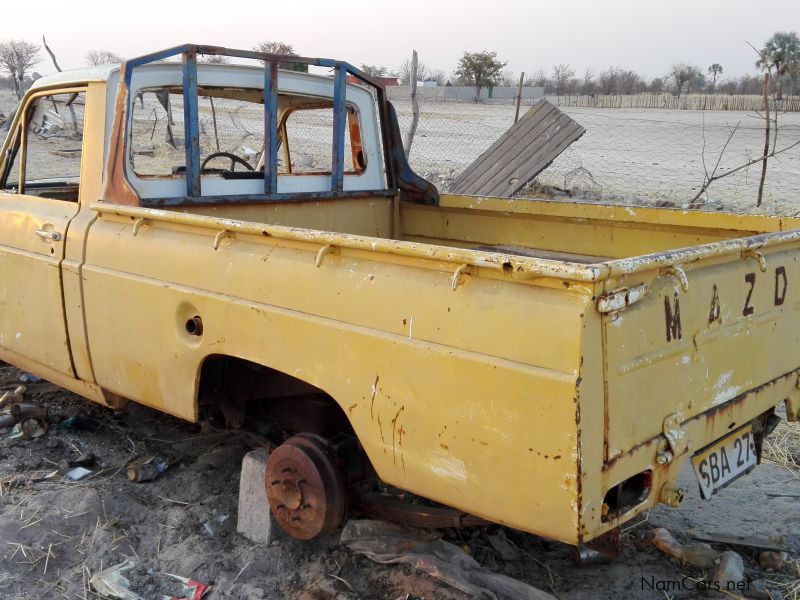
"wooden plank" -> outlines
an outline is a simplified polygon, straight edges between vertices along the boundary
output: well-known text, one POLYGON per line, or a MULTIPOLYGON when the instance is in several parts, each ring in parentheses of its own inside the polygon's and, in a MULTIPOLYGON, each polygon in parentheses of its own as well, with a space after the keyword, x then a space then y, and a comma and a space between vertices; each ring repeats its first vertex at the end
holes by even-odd
POLYGON ((562 118, 565 115, 553 114, 538 126, 536 132, 532 132, 529 136, 510 147, 508 152, 497 160, 491 168, 472 184, 473 193, 478 194, 484 193, 487 188, 493 189, 500 184, 507 184, 499 186, 505 191, 508 187, 507 183, 511 173, 523 162, 527 163, 532 155, 541 156, 543 151, 546 155, 558 156, 553 151, 554 136, 558 135, 566 125, 562 118))
POLYGON ((509 144, 509 140, 522 140, 544 120, 557 112, 557 108, 548 102, 542 101, 533 106, 521 119, 502 135, 466 169, 457 177, 453 186, 467 184, 475 178, 480 176, 483 168, 490 165, 507 152, 513 149, 513 144, 509 144))
POLYGON ((500 149, 494 158, 489 161, 489 166, 481 170, 469 185, 473 193, 477 193, 477 190, 515 162, 520 160, 520 154, 526 151, 533 151, 542 145, 546 145, 547 141, 552 134, 552 129, 559 119, 559 113, 555 110, 534 127, 524 138, 517 140, 509 138, 505 147, 500 149))
POLYGON ((512 195, 520 191, 535 175, 531 176, 531 172, 537 174, 544 170, 555 158, 582 135, 585 130, 578 124, 571 120, 567 124, 560 119, 556 131, 546 145, 542 145, 538 151, 521 162, 516 162, 516 166, 512 163, 511 169, 502 179, 498 178, 493 185, 487 185, 477 193, 489 195, 493 192, 508 195, 512 195), (516 178, 516 183, 510 184, 508 183, 516 178))
POLYGON ((722 533, 714 533, 706 534, 690 530, 689 534, 693 539, 704 542, 720 544, 778 552, 787 551, 787 547, 768 538, 752 536, 737 535, 722 533))
POLYGON ((470 195, 513 195, 522 189, 554 160, 565 149, 584 134, 586 129, 545 100, 538 103, 459 175, 451 187, 450 193, 470 195))
POLYGON ((521 147, 529 145, 535 147, 542 142, 537 142, 542 136, 546 136, 559 114, 557 109, 544 114, 540 119, 532 120, 533 125, 529 128, 525 128, 501 137, 502 142, 492 155, 488 156, 481 166, 475 168, 471 176, 465 177, 463 181, 467 189, 476 189, 510 162, 514 161, 518 157, 521 147))
POLYGON ((545 119, 557 112, 556 107, 545 101, 541 101, 524 114, 522 119, 501 136, 467 168, 456 178, 451 189, 455 190, 470 185, 483 171, 512 150, 514 145, 511 141, 523 140, 531 131, 535 131, 545 119))
POLYGON ((494 170, 491 177, 485 177, 481 183, 473 187, 476 194, 485 194, 490 189, 499 189, 506 195, 510 195, 509 180, 513 177, 524 180, 519 187, 522 187, 563 151, 562 142, 565 136, 569 139, 568 145, 577 138, 570 137, 577 134, 576 128, 583 128, 565 115, 561 114, 548 121, 548 127, 540 136, 524 146, 517 145, 511 159, 500 161, 498 169, 494 170), (540 163, 541 168, 534 170, 540 163), (529 171, 521 171, 525 167, 529 171))

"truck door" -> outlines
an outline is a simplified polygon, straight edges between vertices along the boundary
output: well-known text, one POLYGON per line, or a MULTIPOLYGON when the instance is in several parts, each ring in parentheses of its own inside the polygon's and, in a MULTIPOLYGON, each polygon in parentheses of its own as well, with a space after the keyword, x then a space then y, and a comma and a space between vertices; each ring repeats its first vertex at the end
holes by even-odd
POLYGON ((61 264, 68 227, 78 210, 83 134, 85 88, 72 88, 63 90, 42 92, 28 98, 4 145, 0 166, 0 351, 7 352, 9 360, 27 360, 71 377, 75 377, 69 346, 62 295, 61 264))

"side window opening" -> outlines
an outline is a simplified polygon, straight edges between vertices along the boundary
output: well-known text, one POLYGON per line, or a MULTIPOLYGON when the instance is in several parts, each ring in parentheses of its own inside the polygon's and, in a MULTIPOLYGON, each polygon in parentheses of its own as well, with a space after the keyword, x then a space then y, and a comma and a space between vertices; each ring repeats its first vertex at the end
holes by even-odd
POLYGON ((62 200, 78 201, 79 193, 85 101, 85 92, 70 92, 36 97, 27 107, 16 136, 2 186, 4 190, 62 200))

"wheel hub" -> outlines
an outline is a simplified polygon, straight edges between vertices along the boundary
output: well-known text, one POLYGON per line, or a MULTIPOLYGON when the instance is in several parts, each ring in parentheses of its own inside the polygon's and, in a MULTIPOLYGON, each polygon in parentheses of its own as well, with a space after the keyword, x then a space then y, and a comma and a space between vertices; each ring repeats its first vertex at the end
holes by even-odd
POLYGON ((343 522, 346 507, 344 481, 332 458, 326 442, 320 437, 308 434, 301 434, 291 438, 272 452, 268 460, 265 481, 266 492, 271 511, 281 528, 293 537, 306 540, 331 533, 343 522))

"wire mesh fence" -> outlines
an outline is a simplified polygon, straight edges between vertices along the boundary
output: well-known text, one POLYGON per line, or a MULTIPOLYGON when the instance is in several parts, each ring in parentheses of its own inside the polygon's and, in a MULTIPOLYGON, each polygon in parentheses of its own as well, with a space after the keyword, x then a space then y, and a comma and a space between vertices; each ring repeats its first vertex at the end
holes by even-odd
MULTIPOLYGON (((560 108, 587 129, 585 135, 565 151, 537 177, 526 193, 555 197, 568 196, 580 201, 598 201, 628 204, 684 207, 697 206, 736 212, 765 212, 795 215, 800 209, 800 144, 769 158, 762 207, 756 207, 761 169, 761 161, 714 182, 696 199, 707 173, 718 175, 764 156, 764 117, 752 111, 718 111, 651 109, 606 109, 568 106, 560 108)), ((416 171, 446 191, 457 175, 473 161, 514 123, 514 107, 509 104, 490 104, 423 102, 420 109, 420 118, 409 159, 416 171)), ((769 144, 779 151, 800 142, 800 113, 778 113, 778 137, 769 144)), ((412 116, 410 102, 395 101, 401 128, 406 132, 412 116)))

